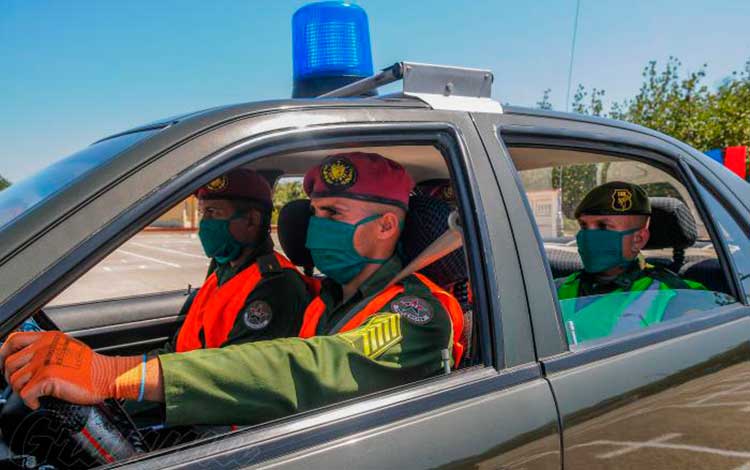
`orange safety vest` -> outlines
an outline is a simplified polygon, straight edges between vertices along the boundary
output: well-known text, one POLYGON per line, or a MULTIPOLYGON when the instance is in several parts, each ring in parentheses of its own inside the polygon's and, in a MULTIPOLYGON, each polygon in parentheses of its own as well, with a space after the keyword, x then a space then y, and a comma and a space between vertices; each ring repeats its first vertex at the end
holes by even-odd
MULTIPOLYGON (((454 296, 443 289, 423 275, 414 272, 414 275, 428 288, 448 313, 453 332, 453 342, 452 347, 454 363, 454 368, 458 367, 464 351, 464 346, 462 341, 464 320, 463 313, 459 303, 454 296)), ((369 317, 381 311, 384 306, 398 295, 405 291, 402 284, 395 284, 377 295, 363 308, 358 312, 338 331, 331 334, 341 333, 355 329, 362 325, 369 317)), ((303 338, 309 338, 317 335, 317 327, 326 307, 320 297, 316 297, 306 308, 299 336, 303 338)))
MULTIPOLYGON (((218 278, 215 272, 209 276, 199 290, 193 301, 179 332, 176 345, 176 352, 182 352, 204 348, 218 348, 225 342, 235 323, 237 316, 245 305, 246 300, 263 276, 259 262, 265 257, 261 258, 250 266, 238 273, 222 285, 218 286, 218 278), (201 330, 206 344, 201 340, 201 330)), ((279 253, 275 252, 273 254, 281 268, 292 269, 299 273, 293 263, 279 253)), ((309 287, 312 287, 305 276, 300 275, 309 287)))

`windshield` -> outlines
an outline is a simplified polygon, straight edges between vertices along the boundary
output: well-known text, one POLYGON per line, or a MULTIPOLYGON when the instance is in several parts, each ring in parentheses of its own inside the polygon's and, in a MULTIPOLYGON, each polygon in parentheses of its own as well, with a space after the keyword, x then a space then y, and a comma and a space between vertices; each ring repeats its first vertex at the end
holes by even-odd
POLYGON ((36 206, 50 198, 95 168, 105 163, 131 146, 158 131, 158 129, 126 134, 99 142, 54 163, 34 175, 19 182, 0 192, 0 230, 36 206))

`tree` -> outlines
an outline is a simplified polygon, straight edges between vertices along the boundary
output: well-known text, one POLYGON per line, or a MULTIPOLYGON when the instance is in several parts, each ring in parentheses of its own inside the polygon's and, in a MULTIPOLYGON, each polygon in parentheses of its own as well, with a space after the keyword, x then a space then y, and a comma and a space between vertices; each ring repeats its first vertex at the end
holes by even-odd
MULTIPOLYGON (((750 145, 750 59, 741 71, 732 73, 713 91, 704 82, 707 68, 705 64, 696 71, 683 72, 681 61, 671 56, 662 69, 658 66, 656 61, 651 61, 642 69, 643 82, 638 93, 634 98, 615 103, 605 113, 602 101, 605 90, 594 88, 589 92, 580 84, 575 94, 572 108, 574 112, 598 116, 605 116, 645 126, 671 136, 703 151, 711 149, 739 145, 750 145)), ((549 102, 550 90, 546 89, 538 105, 549 102)), ((747 165, 750 171, 750 158, 747 165)))
POLYGON ((273 196, 273 205, 272 222, 273 224, 277 223, 279 210, 287 203, 293 200, 300 199, 306 199, 307 197, 303 189, 301 181, 288 181, 286 182, 282 182, 276 185, 273 196))
POLYGON ((10 181, 1 176, 0 177, 0 191, 4 190, 5 189, 11 185, 10 181))

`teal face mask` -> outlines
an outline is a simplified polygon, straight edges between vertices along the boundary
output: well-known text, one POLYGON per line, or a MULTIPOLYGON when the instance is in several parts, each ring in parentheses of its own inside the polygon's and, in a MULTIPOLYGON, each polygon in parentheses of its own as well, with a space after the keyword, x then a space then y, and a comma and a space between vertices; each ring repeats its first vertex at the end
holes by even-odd
POLYGON ((364 218, 355 224, 351 224, 311 215, 307 233, 306 246, 311 252, 315 266, 324 274, 340 284, 346 284, 360 272, 366 264, 384 264, 388 259, 375 259, 362 256, 355 250, 353 242, 355 230, 360 226, 377 219, 382 215, 375 215, 364 218))
POLYGON ((206 256, 215 259, 218 264, 225 264, 238 258, 244 248, 253 245, 239 242, 235 239, 230 232, 229 227, 231 221, 243 217, 236 213, 230 219, 202 219, 199 224, 199 237, 206 256))
POLYGON ((605 271, 618 266, 624 266, 631 262, 623 256, 622 248, 623 244, 623 238, 638 231, 637 227, 636 229, 622 231, 602 230, 580 230, 576 236, 578 251, 582 259, 585 271, 591 273, 596 273, 605 271))

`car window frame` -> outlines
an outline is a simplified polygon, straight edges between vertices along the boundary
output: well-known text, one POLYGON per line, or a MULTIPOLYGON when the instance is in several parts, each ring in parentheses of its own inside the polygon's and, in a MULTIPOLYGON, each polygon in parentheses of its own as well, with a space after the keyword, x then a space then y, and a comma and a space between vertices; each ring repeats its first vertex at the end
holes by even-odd
MULTIPOLYGON (((705 315, 679 319, 624 335, 600 340, 592 347, 578 347, 571 349, 562 326, 561 309, 556 289, 551 289, 555 300, 554 320, 558 323, 566 348, 555 355, 540 358, 546 374, 578 367, 590 362, 600 360, 732 321, 750 315, 750 310, 738 294, 740 286, 724 242, 717 234, 715 223, 707 214, 705 203, 698 193, 693 174, 685 162, 686 153, 670 141, 659 141, 654 137, 618 127, 609 121, 603 129, 600 123, 587 123, 583 126, 573 119, 566 121, 556 116, 555 127, 547 126, 521 125, 515 121, 510 125, 501 119, 496 125, 498 137, 502 144, 511 147, 515 146, 550 147, 599 153, 639 161, 666 171, 685 186, 708 230, 713 242, 717 241, 717 255, 733 295, 739 302, 707 311, 705 315)), ((536 233, 547 271, 551 277, 551 271, 538 229, 536 233)), ((536 227, 534 217, 527 202, 527 215, 536 227)), ((525 191, 518 177, 518 190, 526 200, 525 191)), ((544 337, 534 336, 537 343, 545 341, 544 337)), ((536 315, 549 315, 549 312, 536 312, 536 315)))
MULTIPOLYGON (((290 428, 283 425, 289 421, 298 432, 302 423, 334 425, 345 418, 357 421, 359 415, 377 415, 389 420, 403 419, 419 412, 532 380, 541 378, 541 370, 535 361, 506 370, 502 361, 503 330, 499 318, 500 304, 493 263, 478 262, 490 254, 493 248, 485 222, 479 215, 481 203, 478 195, 472 159, 487 160, 486 155, 467 115, 459 113, 438 113, 423 114, 423 121, 383 123, 329 124, 309 128, 277 129, 258 136, 242 135, 230 145, 218 147, 216 153, 197 162, 187 170, 173 177, 136 204, 121 213, 106 227, 77 246, 75 250, 34 281, 52 289, 51 297, 67 286, 58 280, 75 272, 85 272, 156 217, 197 188, 234 167, 264 156, 310 148, 310 142, 348 145, 401 144, 432 143, 442 149, 451 147, 458 157, 449 159, 454 182, 463 210, 469 206, 474 214, 465 230, 472 252, 470 266, 478 306, 482 305, 478 319, 482 324, 480 341, 484 341, 483 364, 476 367, 382 391, 376 394, 332 405, 249 428, 242 441, 245 446, 270 436, 284 441, 290 428), (441 133, 451 136, 448 141, 435 138, 441 133), (390 411, 384 409, 384 403, 392 403, 390 411), (445 402, 435 398, 445 395, 445 402), (424 119, 433 114, 438 114, 431 119, 424 119), (309 143, 300 144, 300 138, 309 143)), ((33 311, 34 303, 20 299, 17 313, 3 324, 6 332, 14 319, 33 311)), ((205 442, 196 442, 188 447, 202 448, 205 442)), ((156 456, 148 453, 139 463, 156 456)), ((136 179, 140 169, 129 176, 136 179)), ((324 433, 314 439, 325 439, 324 433)))

